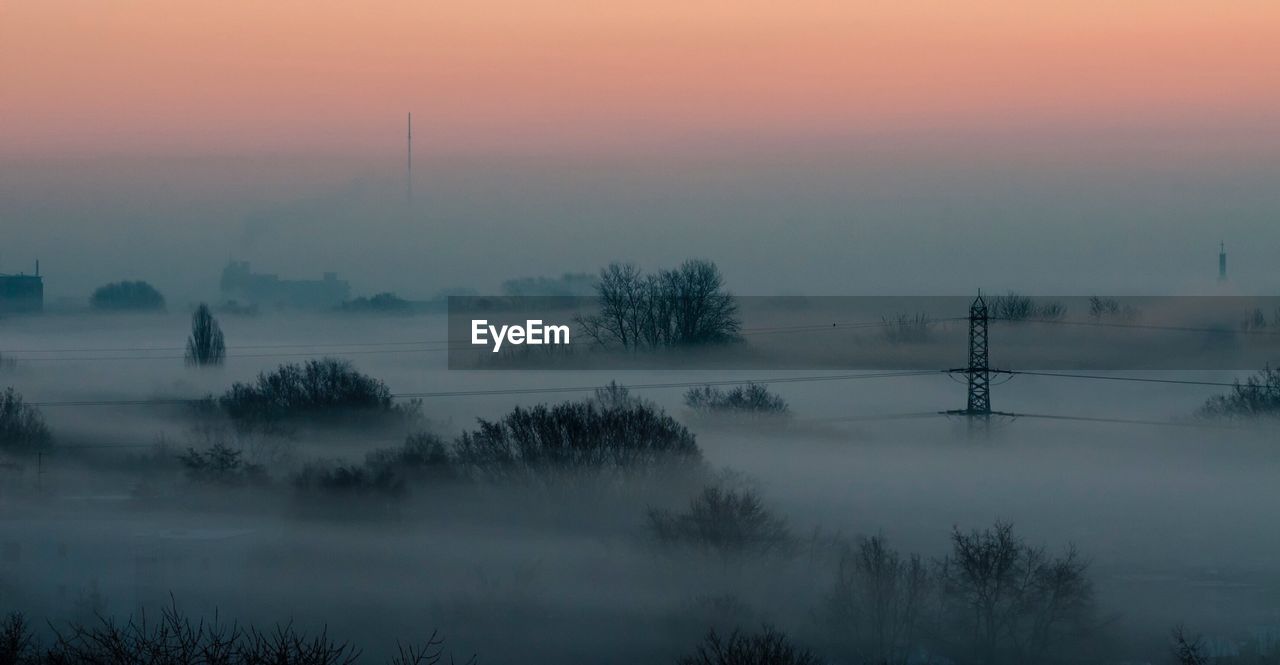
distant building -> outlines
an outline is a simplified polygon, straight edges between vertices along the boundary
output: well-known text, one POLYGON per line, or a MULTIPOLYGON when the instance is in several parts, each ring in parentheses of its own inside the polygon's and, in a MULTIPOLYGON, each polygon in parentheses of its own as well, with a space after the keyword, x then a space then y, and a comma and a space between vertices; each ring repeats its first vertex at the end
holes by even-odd
POLYGON ((224 268, 220 283, 221 293, 228 299, 257 305, 308 308, 329 308, 337 306, 349 299, 350 287, 347 281, 338 279, 336 274, 331 272, 324 273, 322 280, 283 280, 276 274, 255 273, 251 271, 249 263, 232 261, 224 268))
POLYGON ((1225 281, 1227 278, 1227 259, 1225 249, 1225 243, 1220 241, 1219 266, 1219 281, 1225 281))
POLYGON ((0 313, 24 313, 41 312, 43 308, 44 294, 42 278, 39 274, 38 262, 35 275, 18 274, 0 274, 0 313))

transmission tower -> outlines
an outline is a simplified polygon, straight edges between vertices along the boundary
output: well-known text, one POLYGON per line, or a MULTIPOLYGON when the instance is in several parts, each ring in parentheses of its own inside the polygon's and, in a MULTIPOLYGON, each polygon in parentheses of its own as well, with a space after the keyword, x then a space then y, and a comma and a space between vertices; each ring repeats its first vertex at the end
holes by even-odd
POLYGON ((986 431, 992 415, 1013 415, 1000 412, 992 412, 990 401, 990 377, 993 372, 998 373, 1002 370, 991 370, 989 366, 988 343, 988 333, 989 313, 987 304, 979 291, 969 310, 968 355, 968 363, 966 367, 949 370, 952 374, 965 374, 967 378, 967 408, 945 411, 944 414, 967 416, 971 430, 986 431))
POLYGON ((968 387, 967 411, 972 416, 987 418, 991 412, 989 391, 990 387, 990 372, 988 364, 988 308, 980 292, 971 305, 969 315, 968 387))

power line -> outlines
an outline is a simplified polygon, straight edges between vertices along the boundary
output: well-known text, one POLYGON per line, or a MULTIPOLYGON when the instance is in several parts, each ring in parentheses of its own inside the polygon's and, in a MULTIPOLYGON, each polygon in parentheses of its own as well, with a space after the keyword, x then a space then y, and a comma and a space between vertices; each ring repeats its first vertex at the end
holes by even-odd
MULTIPOLYGON (((446 352, 454 349, 448 348, 424 348, 420 349, 377 349, 314 351, 308 352, 241 354, 229 354, 227 360, 232 361, 240 359, 269 358, 314 357, 332 355, 340 356, 446 352)), ((182 360, 186 356, 176 355, 147 355, 140 356, 45 357, 15 359, 21 362, 64 362, 87 361, 132 361, 155 360, 182 360)))
POLYGON ((1239 430, 1244 428, 1191 421, 1167 421, 1080 416, 1030 413, 1018 413, 1013 413, 1002 414, 1016 419, 1023 418, 1069 421, 1075 421, 1110 424, 1146 425, 1157 426, 1188 427, 1206 429, 1222 429, 1239 430))
POLYGON ((1280 336, 1280 331, 1254 330, 1244 330, 1236 328, 1213 328, 1186 326, 1174 326, 1150 324, 1122 323, 1115 323, 1096 321, 1072 321, 1061 319, 1023 319, 1003 317, 992 317, 991 320, 1018 323, 1030 323, 1129 329, 1144 329, 1165 331, 1222 334, 1226 333, 1246 335, 1269 336, 1280 336))
MULTIPOLYGON (((455 340, 428 340, 331 343, 293 343, 238 345, 228 348, 229 358, 299 357, 317 355, 322 352, 307 352, 256 354, 236 353, 242 349, 256 350, 269 349, 331 349, 327 353, 351 355, 437 352, 455 350, 476 350, 473 345, 455 340), (366 350, 370 347, 387 347, 391 346, 435 346, 441 348, 366 350), (345 350, 349 348, 363 349, 355 351, 345 350)), ((872 322, 839 322, 785 326, 746 328, 739 331, 741 335, 763 335, 852 330, 883 327, 897 325, 892 321, 872 322)), ((185 346, 157 346, 135 347, 107 347, 28 349, 8 349, 3 352, 14 354, 106 353, 143 353, 185 351, 185 346)), ((180 360, 185 356, 161 355, 132 356, 46 357, 20 358, 21 361, 180 360)), ((937 319, 936 322, 963 320, 957 318, 937 319)))
MULTIPOLYGON (((942 370, 908 370, 908 371, 786 377, 763 379, 743 379, 636 384, 622 385, 618 387, 634 390, 681 388, 705 386, 738 385, 750 383, 769 384, 836 381, 938 375, 942 370)), ((398 399, 410 399, 502 395, 540 394, 588 392, 604 387, 603 385, 586 386, 509 388, 496 389, 393 393, 392 397, 398 399)), ((205 399, 176 399, 99 400, 87 400, 26 402, 32 406, 43 407, 173 405, 201 403, 205 399)))
MULTIPOLYGON (((387 346, 428 345, 449 344, 448 340, 421 340, 417 341, 348 342, 342 343, 285 343, 238 345, 232 347, 233 350, 246 349, 314 348, 376 347, 387 346)), ((154 346, 152 347, 109 347, 87 348, 25 349, 6 349, 6 353, 73 353, 185 351, 185 346, 154 346)))
MULTIPOLYGON (((1048 377, 1131 382, 1223 387, 1250 387, 1250 384, 1235 382, 1229 383, 1225 382, 1137 377, 1084 374, 1036 371, 1000 370, 1004 373, 1015 375, 1024 375, 1048 377)), ((1266 387, 1258 385, 1258 389, 1266 387)))

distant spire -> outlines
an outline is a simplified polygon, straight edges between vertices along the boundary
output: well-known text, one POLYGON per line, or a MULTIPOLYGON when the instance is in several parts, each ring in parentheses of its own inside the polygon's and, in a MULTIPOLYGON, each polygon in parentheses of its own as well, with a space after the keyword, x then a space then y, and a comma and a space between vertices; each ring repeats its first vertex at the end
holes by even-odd
POLYGON ((411 206, 413 202, 413 179, 412 168, 413 164, 412 143, 412 113, 409 111, 407 123, 407 160, 406 183, 406 197, 407 203, 411 206))

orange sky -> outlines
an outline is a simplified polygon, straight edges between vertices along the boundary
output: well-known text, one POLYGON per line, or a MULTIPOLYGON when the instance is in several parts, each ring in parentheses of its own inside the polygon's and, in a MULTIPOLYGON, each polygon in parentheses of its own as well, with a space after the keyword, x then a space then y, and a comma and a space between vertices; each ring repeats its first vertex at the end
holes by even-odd
POLYGON ((466 2, 350 0, 176 2, 171 0, 4 0, 0 2, 0 149, 25 154, 267 152, 315 149, 377 151, 402 140, 404 111, 414 110, 419 141, 453 150, 617 146, 674 140, 813 137, 920 130, 965 132, 1020 128, 1274 128, 1280 108, 1280 3, 1270 0, 999 0, 792 1, 472 0, 466 2))

